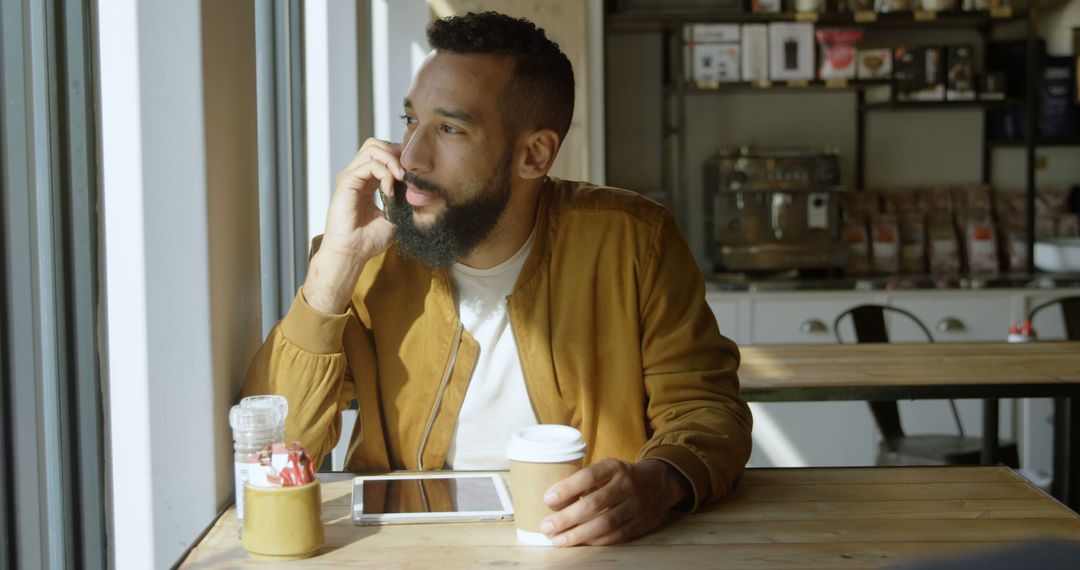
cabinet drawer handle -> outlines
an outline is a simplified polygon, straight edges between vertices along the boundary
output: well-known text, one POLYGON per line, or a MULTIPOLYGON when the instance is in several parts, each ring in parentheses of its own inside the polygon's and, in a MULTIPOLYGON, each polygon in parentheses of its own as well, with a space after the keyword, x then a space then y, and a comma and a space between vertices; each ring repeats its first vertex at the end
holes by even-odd
POLYGON ((808 319, 801 323, 799 329, 803 334, 822 333, 828 331, 826 326, 820 319, 808 319))
POLYGON ((936 331, 944 333, 958 333, 966 330, 964 323, 955 317, 945 317, 938 322, 936 326, 936 331))

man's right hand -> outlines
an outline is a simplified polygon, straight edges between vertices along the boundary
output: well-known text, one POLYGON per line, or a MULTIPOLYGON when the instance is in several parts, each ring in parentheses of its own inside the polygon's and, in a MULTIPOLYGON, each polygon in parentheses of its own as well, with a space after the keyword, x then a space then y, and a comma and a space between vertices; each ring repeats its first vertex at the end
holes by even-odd
POLYGON ((312 258, 302 291, 306 301, 315 310, 330 314, 341 314, 347 305, 360 273, 367 261, 386 250, 393 241, 394 227, 374 205, 374 193, 381 188, 385 196, 392 198, 394 181, 403 179, 404 171, 399 162, 400 145, 372 138, 367 140, 347 167, 338 174, 334 193, 330 202, 326 224, 320 248, 312 258))

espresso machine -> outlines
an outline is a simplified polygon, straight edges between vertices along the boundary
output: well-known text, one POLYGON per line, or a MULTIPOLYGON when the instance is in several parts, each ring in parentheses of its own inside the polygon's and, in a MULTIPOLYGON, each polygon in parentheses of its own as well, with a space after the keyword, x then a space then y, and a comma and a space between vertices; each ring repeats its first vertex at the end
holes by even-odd
POLYGON ((704 175, 704 205, 707 254, 717 272, 774 273, 794 270, 810 272, 843 268, 846 263, 848 250, 842 239, 841 209, 846 190, 841 183, 841 167, 839 155, 835 149, 762 149, 743 147, 722 150, 706 161, 704 175))

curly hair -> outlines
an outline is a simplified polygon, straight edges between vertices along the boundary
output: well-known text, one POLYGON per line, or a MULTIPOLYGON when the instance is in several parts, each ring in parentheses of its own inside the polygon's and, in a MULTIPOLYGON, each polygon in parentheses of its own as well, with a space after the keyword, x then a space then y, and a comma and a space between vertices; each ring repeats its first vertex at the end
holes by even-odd
POLYGON ((515 62, 514 75, 501 98, 503 115, 509 133, 515 134, 523 129, 550 128, 564 139, 571 123, 574 103, 574 78, 571 63, 556 43, 549 39, 542 28, 523 18, 516 19, 506 15, 489 11, 439 19, 430 23, 426 29, 428 43, 431 49, 462 54, 486 54, 512 57, 515 62))

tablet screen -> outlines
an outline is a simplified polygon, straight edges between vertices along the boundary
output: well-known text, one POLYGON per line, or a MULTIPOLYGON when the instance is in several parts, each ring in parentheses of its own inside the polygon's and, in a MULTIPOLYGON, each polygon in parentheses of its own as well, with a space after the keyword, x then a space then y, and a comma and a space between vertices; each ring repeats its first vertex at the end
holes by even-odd
POLYGON ((498 511, 503 508, 498 492, 491 479, 487 477, 468 477, 464 478, 392 479, 377 479, 365 481, 363 485, 363 512, 368 515, 406 513, 437 512, 475 512, 498 511), (411 500, 422 496, 427 500, 411 500))

